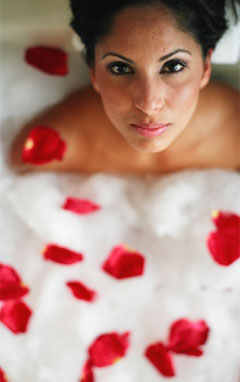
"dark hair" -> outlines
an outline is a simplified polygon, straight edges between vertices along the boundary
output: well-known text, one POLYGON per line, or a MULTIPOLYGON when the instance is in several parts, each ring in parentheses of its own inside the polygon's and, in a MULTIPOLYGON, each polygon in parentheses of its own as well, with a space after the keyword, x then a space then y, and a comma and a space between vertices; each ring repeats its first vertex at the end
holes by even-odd
POLYGON ((202 49, 203 58, 206 58, 209 49, 214 49, 216 45, 228 27, 227 21, 225 17, 225 9, 227 5, 231 5, 235 18, 236 22, 238 18, 236 4, 240 4, 240 0, 110 0, 104 0, 97 2, 93 2, 90 0, 70 0, 73 17, 70 24, 74 31, 78 34, 85 46, 85 58, 89 66, 94 64, 95 58, 94 49, 97 43, 109 35, 112 30, 115 18, 119 12, 129 7, 136 7, 146 5, 155 5, 162 6, 168 10, 174 17, 180 29, 191 34, 200 45, 202 49))

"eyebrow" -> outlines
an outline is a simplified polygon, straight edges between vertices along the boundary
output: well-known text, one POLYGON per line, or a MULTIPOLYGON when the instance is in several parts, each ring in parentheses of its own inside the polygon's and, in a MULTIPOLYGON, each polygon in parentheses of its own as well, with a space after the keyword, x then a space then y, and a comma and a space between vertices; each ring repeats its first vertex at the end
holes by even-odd
MULTIPOLYGON (((177 53, 182 52, 186 53, 190 55, 192 55, 192 53, 190 51, 182 49, 177 49, 172 52, 168 53, 168 54, 161 57, 159 57, 161 58, 157 61, 160 62, 164 60, 169 58, 177 53)), ((113 52, 108 52, 102 56, 102 60, 108 56, 115 56, 128 62, 132 64, 134 64, 134 61, 117 53, 113 52)))

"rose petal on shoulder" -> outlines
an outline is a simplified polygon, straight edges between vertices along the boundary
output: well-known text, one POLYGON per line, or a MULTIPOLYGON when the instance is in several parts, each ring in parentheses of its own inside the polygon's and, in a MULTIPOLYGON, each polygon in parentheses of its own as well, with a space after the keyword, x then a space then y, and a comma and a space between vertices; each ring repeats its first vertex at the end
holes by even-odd
POLYGON ((12 301, 8 301, 3 304, 0 310, 0 320, 7 328, 11 330, 14 334, 25 333, 28 329, 29 320, 32 314, 32 312, 30 308, 22 301, 18 300, 10 300, 12 301))
POLYGON ((83 260, 83 254, 73 251, 61 246, 59 246, 55 244, 49 244, 44 248, 43 253, 43 255, 45 260, 49 260, 57 263, 66 265, 70 265, 74 264, 83 260))
POLYGON ((66 151, 67 146, 65 141, 64 141, 56 130, 48 126, 34 126, 30 131, 25 141, 22 152, 21 160, 26 163, 30 163, 35 165, 39 165, 48 163, 54 160, 62 160, 66 151))

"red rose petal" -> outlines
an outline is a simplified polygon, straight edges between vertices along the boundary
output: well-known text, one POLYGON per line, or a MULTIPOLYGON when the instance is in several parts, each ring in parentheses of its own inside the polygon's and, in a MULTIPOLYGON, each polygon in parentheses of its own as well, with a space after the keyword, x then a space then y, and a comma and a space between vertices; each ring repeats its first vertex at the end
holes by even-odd
POLYGON ((62 160, 66 149, 66 144, 61 138, 58 132, 50 127, 44 126, 36 126, 30 131, 28 136, 25 142, 22 153, 22 161, 36 165, 48 163, 54 160, 62 160))
POLYGON ((61 49, 57 48, 40 46, 34 46, 26 49, 25 54, 25 61, 30 65, 40 70, 47 74, 60 76, 64 76, 68 74, 68 66, 67 59, 68 57, 66 52, 61 49))
POLYGON ((103 367, 111 365, 116 362, 121 358, 125 356, 127 350, 129 345, 129 332, 125 332, 122 336, 115 332, 106 334, 100 335, 92 344, 89 348, 89 354, 93 365, 97 367, 103 367))
POLYGON ((32 313, 31 309, 23 302, 18 300, 14 301, 10 300, 12 301, 5 302, 2 306, 0 310, 0 321, 6 326, 14 333, 17 334, 26 332, 28 327, 29 320, 32 313))
POLYGON ((216 232, 210 232, 207 241, 207 246, 213 258, 218 264, 226 266, 231 265, 235 261, 240 258, 240 218, 238 215, 230 213, 226 213, 219 211, 213 211, 212 217, 213 221, 217 228, 216 232))
POLYGON ((163 376, 167 377, 171 377, 175 376, 175 373, 173 361, 172 357, 168 350, 168 349, 163 343, 159 342, 158 342, 147 347, 146 352, 145 350, 145 355, 148 359, 157 369, 163 376))
POLYGON ((145 260, 143 256, 139 253, 129 250, 126 246, 121 245, 114 248, 105 262, 103 263, 102 268, 105 272, 109 273, 112 276, 118 279, 122 279, 132 277, 141 276, 144 271, 144 264, 145 260))
POLYGON ((90 201, 89 200, 76 198, 68 197, 65 202, 63 206, 64 209, 69 210, 78 214, 86 214, 91 213, 100 209, 100 206, 90 201))
POLYGON ((71 289, 71 290, 73 294, 76 298, 90 302, 91 302, 95 299, 96 295, 96 292, 87 288, 84 284, 78 281, 70 281, 65 284, 71 289))
POLYGON ((218 229, 236 229, 240 230, 240 217, 236 214, 228 212, 218 211, 220 210, 214 210, 212 213, 212 219, 215 225, 218 229))
POLYGON ((0 366, 0 382, 8 382, 8 380, 6 375, 2 368, 0 366))
POLYGON ((80 380, 80 382, 94 382, 93 366, 91 360, 88 360, 85 364, 83 368, 83 374, 80 380))
POLYGON ((204 320, 200 320, 195 322, 192 322, 187 319, 181 319, 174 322, 171 326, 169 336, 169 343, 168 345, 170 350, 176 353, 185 354, 193 356, 201 356, 203 353, 202 349, 199 347, 204 344, 207 340, 209 332, 209 329, 204 320))
POLYGON ((214 260, 219 264, 224 266, 228 266, 240 258, 240 240, 237 231, 235 234, 226 232, 211 232, 207 240, 207 246, 214 260))
POLYGON ((29 292, 29 288, 28 287, 23 285, 20 277, 14 269, 8 265, 0 264, 0 300, 4 300, 2 301, 13 299, 17 299, 25 295, 29 292))
POLYGON ((83 255, 80 253, 75 252, 63 247, 54 244, 50 244, 44 248, 43 253, 44 257, 46 260, 50 260, 57 263, 68 265, 74 264, 83 260, 83 255))

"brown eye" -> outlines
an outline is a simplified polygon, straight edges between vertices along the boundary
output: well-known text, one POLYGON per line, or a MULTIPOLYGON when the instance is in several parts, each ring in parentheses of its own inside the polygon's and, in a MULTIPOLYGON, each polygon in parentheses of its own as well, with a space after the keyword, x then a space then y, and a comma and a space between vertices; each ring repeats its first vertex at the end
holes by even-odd
POLYGON ((114 62, 107 66, 107 68, 112 74, 117 75, 123 75, 127 74, 132 73, 132 71, 127 64, 126 64, 122 62, 114 62))
POLYGON ((163 69, 161 72, 162 73, 172 74, 176 74, 182 71, 187 67, 187 63, 185 61, 179 60, 171 60, 164 64, 163 69))

